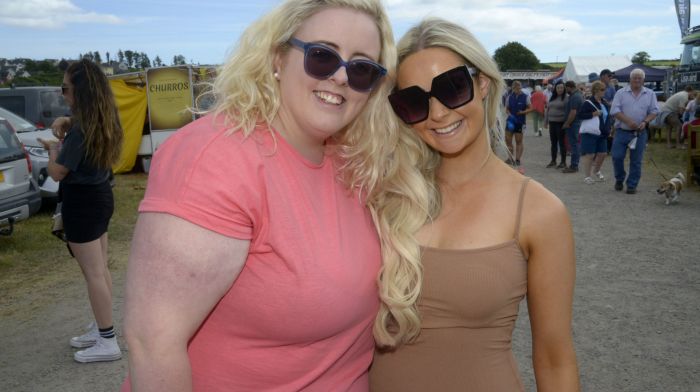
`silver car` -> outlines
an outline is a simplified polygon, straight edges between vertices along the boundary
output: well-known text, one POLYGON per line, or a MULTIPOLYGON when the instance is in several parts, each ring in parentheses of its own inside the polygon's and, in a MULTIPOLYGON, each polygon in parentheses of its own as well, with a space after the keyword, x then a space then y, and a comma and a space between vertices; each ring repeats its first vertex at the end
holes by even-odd
POLYGON ((0 235, 8 235, 12 233, 14 227, 14 223, 26 219, 41 208, 41 197, 40 192, 35 181, 30 173, 31 164, 28 156, 10 124, 6 119, 0 117, 0 235))
POLYGON ((7 120, 14 130, 22 143, 30 158, 32 166, 32 175, 40 189, 42 198, 47 199, 56 199, 58 194, 58 183, 49 176, 47 171, 48 161, 48 153, 37 140, 37 138, 48 139, 55 139, 50 129, 39 129, 31 123, 6 109, 0 107, 0 118, 7 120))

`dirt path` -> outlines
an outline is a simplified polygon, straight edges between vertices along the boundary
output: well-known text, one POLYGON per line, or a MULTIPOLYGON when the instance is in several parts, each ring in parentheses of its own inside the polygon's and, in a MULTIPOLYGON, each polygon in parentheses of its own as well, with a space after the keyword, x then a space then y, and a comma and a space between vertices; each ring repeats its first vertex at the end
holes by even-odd
MULTIPOLYGON (((700 219, 700 191, 684 192, 679 204, 667 207, 655 192, 658 175, 652 171, 645 172, 636 196, 613 191, 611 163, 608 158, 603 171, 609 179, 605 183, 585 185, 580 174, 563 174, 543 166, 549 159, 548 136, 536 137, 528 134, 525 138, 526 151, 523 161, 526 173, 549 188, 565 202, 572 217, 576 239, 577 275, 574 310, 574 331, 583 391, 629 391, 700 392, 700 328, 700 235, 697 230, 700 219)), ((126 372, 128 352, 124 352, 125 358, 117 362, 83 365, 74 363, 68 341, 88 321, 90 313, 83 282, 75 265, 75 278, 52 287, 40 287, 27 298, 4 298, 0 300, 22 303, 22 310, 0 320, 0 391, 86 391, 117 391, 126 372), (54 298, 48 306, 34 306, 34 299, 54 298)), ((525 303, 513 339, 522 375, 528 391, 535 391, 530 361, 530 337, 525 303)), ((112 249, 116 324, 120 328, 126 249, 112 249)))
MULTIPOLYGON (((613 190, 612 160, 607 158, 603 171, 607 178, 607 182, 590 185, 583 184, 583 174, 565 174, 544 167, 549 160, 549 141, 546 131, 543 137, 525 136, 526 174, 541 182, 561 198, 567 206, 572 218, 576 242, 577 278, 574 305, 574 333, 583 391, 700 391, 700 329, 700 229, 700 191, 685 192, 677 205, 665 206, 663 197, 654 192, 661 177, 654 169, 643 172, 638 194, 630 195, 613 190)), ((523 304, 514 339, 521 370, 529 391, 535 391, 530 361, 530 335, 525 303, 523 304)))

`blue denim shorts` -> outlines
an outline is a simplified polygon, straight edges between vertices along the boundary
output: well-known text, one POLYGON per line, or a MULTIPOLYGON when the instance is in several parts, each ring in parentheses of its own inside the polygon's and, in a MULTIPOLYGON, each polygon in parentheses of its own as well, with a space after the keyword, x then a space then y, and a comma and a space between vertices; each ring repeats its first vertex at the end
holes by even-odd
POLYGON ((607 138, 604 136, 594 135, 586 133, 581 133, 581 139, 580 150, 582 155, 600 153, 607 153, 607 138))

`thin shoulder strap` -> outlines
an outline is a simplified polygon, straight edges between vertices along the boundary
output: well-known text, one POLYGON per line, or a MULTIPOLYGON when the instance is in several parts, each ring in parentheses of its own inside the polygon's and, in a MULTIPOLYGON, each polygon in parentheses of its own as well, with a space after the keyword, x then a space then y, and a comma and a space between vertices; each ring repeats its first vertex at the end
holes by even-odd
POLYGON ((530 179, 529 177, 525 177, 522 184, 519 195, 518 206, 516 214, 516 219, 514 233, 514 237, 516 241, 518 240, 522 213, 522 209, 524 198, 526 188, 528 183, 530 179))

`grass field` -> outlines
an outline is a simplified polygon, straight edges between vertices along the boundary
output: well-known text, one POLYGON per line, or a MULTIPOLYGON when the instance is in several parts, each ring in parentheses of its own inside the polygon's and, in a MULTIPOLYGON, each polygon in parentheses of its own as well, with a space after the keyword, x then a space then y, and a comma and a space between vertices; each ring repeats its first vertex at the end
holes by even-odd
MULTIPOLYGON (((70 256, 64 244, 50 233, 54 206, 42 206, 40 212, 26 220, 16 224, 14 232, 10 237, 0 237, 0 317, 13 311, 12 300, 22 298, 22 294, 27 290, 40 289, 44 287, 52 287, 80 275, 77 264, 70 256)), ((137 217, 137 207, 144 193, 147 176, 143 173, 118 175, 116 179, 116 185, 114 189, 115 201, 115 210, 109 226, 109 255, 111 269, 123 269, 126 264, 134 225, 137 217)))

